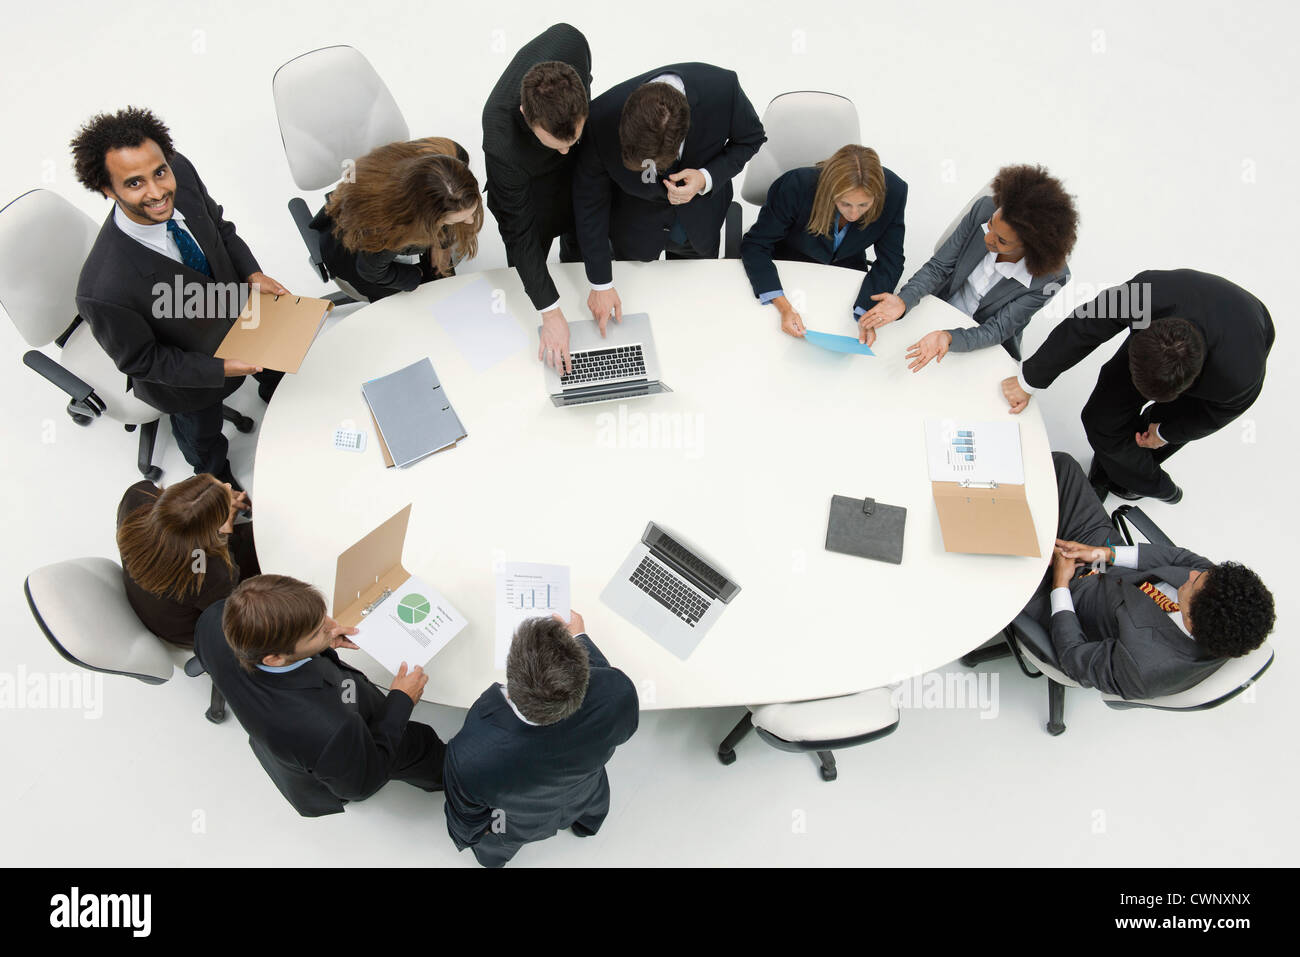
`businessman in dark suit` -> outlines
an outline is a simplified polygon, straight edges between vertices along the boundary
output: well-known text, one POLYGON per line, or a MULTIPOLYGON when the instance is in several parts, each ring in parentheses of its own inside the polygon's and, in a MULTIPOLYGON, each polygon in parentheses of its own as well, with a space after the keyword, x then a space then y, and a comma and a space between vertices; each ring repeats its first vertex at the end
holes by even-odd
POLYGON ((387 695, 360 672, 341 661, 334 648, 357 648, 346 636, 357 634, 356 628, 342 628, 327 614, 323 597, 309 585, 286 576, 261 575, 243 581, 227 599, 210 605, 200 617, 195 632, 195 653, 248 735, 250 746, 281 793, 302 816, 312 817, 341 812, 347 802, 367 799, 391 779, 403 780, 428 791, 441 789, 444 746, 431 727, 408 719, 428 680, 420 666, 408 673, 404 662, 387 695))
POLYGON ((581 257, 574 225, 571 183, 577 143, 582 136, 589 109, 591 78, 591 53, 585 37, 572 26, 560 22, 526 44, 511 61, 490 94, 483 111, 483 144, 487 175, 487 205, 495 217, 506 249, 507 264, 516 268, 526 292, 542 320, 538 357, 563 373, 570 371, 568 326, 560 305, 560 296, 545 264, 553 240, 559 236, 561 262, 577 262, 581 257))
POLYGON ((1048 576, 1025 610, 1048 630, 1051 645, 1033 650, 1080 684, 1128 699, 1144 699, 1174 694, 1191 688, 1219 668, 1227 658, 1246 654, 1261 645, 1275 624, 1274 598, 1253 571, 1231 561, 1218 564, 1185 549, 1165 545, 1111 546, 1112 525, 1077 462, 1066 453, 1053 453, 1058 485, 1058 538, 1048 576))
POLYGON ((168 128, 149 111, 131 108, 95 116, 84 125, 71 143, 77 177, 85 187, 115 202, 82 269, 76 295, 79 313, 139 398, 169 415, 178 446, 196 473, 209 472, 239 489, 231 473, 222 428, 222 403, 251 372, 259 381, 259 395, 267 402, 283 374, 235 359, 216 359, 213 354, 236 319, 253 285, 268 293, 288 294, 288 290, 262 272, 251 251, 207 191, 191 162, 175 151, 168 128))
POLYGON ((1048 387, 1062 373, 1125 328, 1132 332, 1103 368, 1080 417, 1095 455, 1089 478, 1101 498, 1109 491, 1126 500, 1149 496, 1174 505, 1184 494, 1161 465, 1188 442, 1218 431, 1249 408, 1261 392, 1275 331, 1268 309, 1250 293, 1221 277, 1189 269, 1143 271, 1123 286, 1108 289, 1058 324, 1035 354, 1024 361, 1019 377, 1006 378, 1001 385, 1014 414, 1024 409, 1032 392, 1048 387))
POLYGON ((731 182, 766 139, 763 127, 734 72, 703 63, 680 63, 653 70, 611 88, 592 101, 587 131, 581 143, 573 183, 575 222, 591 292, 587 303, 603 334, 611 313, 620 322, 623 309, 613 282, 611 259, 651 261, 666 251, 668 258, 717 258, 721 229, 733 194, 731 182))
POLYGON ((470 847, 482 866, 504 866, 524 844, 549 838, 564 827, 583 837, 595 835, 609 811, 610 791, 605 767, 616 747, 630 738, 638 726, 638 697, 631 680, 610 664, 585 633, 583 618, 575 611, 567 624, 556 618, 533 618, 518 626, 507 660, 507 685, 494 684, 471 706, 461 731, 448 742, 444 770, 446 792, 445 813, 449 832, 458 849, 470 847))

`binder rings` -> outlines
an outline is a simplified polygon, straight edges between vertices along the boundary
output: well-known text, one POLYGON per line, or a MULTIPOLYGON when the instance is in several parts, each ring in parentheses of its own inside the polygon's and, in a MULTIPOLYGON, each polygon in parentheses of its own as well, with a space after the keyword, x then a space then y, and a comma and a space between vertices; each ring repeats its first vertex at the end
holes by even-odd
POLYGON ((235 359, 286 373, 296 373, 333 307, 331 301, 308 297, 259 293, 256 300, 251 296, 214 355, 222 359, 235 359))

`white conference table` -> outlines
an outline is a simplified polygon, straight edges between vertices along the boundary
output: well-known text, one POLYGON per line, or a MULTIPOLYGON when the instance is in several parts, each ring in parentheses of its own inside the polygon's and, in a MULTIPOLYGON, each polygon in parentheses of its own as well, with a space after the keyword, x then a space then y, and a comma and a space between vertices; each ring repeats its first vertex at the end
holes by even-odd
MULTIPOLYGON (((413 503, 402 564, 438 588, 470 622, 430 663, 426 700, 465 708, 505 673, 494 667, 494 561, 529 561, 570 565, 573 601, 597 647, 635 682, 645 709, 744 705, 829 697, 881 686, 939 667, 988 640, 1014 618, 1042 578, 1055 536, 1057 506, 1048 439, 1035 403, 1019 416, 1028 500, 1038 533, 1041 558, 946 554, 930 489, 923 435, 925 418, 1002 419, 1009 414, 998 383, 1016 367, 1000 347, 950 356, 913 374, 903 357, 908 345, 930 330, 971 324, 966 316, 932 296, 879 334, 875 357, 834 354, 780 333, 774 310, 754 301, 739 260, 615 263, 615 279, 626 313, 649 312, 669 395, 561 409, 550 404, 537 357, 537 318, 513 269, 465 273, 365 306, 318 337, 298 374, 284 377, 260 427, 252 493, 261 567, 312 582, 332 601, 337 555, 409 503, 413 503), (742 589, 688 659, 680 660, 601 603, 598 596, 651 519, 681 534, 723 567, 742 589), (461 444, 402 469, 385 469, 359 384, 428 355, 469 435, 461 444), (430 311, 435 301, 484 276, 500 291, 529 343, 484 372, 477 374, 430 311), (908 509, 903 558, 897 566, 824 550, 831 495, 869 497, 908 509), (363 453, 334 450, 334 428, 349 424, 368 433, 363 453)), ((781 263, 786 293, 805 297, 801 313, 808 328, 849 335, 856 331, 849 315, 862 273, 815 264, 781 263)), ((590 317, 583 266, 550 264, 569 321, 590 317)), ((384 687, 391 676, 362 651, 342 653, 384 687)))

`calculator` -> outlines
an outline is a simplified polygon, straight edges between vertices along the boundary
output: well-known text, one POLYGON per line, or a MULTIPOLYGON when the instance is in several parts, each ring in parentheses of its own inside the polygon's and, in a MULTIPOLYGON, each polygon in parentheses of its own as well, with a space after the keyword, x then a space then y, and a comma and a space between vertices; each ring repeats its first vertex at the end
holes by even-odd
POLYGON ((339 449, 359 452, 364 450, 366 445, 366 436, 364 432, 349 429, 339 428, 334 431, 334 448, 339 449))

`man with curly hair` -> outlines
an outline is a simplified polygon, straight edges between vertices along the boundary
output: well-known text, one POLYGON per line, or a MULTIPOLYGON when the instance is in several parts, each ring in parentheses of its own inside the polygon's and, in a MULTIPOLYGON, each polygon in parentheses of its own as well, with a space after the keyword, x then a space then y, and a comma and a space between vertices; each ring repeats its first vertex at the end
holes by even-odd
POLYGON ((1078 218, 1073 199, 1058 180, 1040 166, 1019 165, 1003 167, 992 180, 992 195, 978 197, 934 255, 897 292, 883 292, 870 297, 877 303, 859 318, 859 338, 871 346, 880 327, 898 319, 928 294, 940 297, 972 318, 976 327, 931 331, 908 348, 909 368, 916 373, 932 359, 939 361, 949 352, 967 352, 1000 344, 1014 359, 1019 359, 1022 333, 1032 317, 1070 280, 1067 260, 1075 245, 1078 218))
POLYGON ((1104 366, 1080 417, 1095 455, 1088 478, 1102 500, 1109 493, 1131 500, 1149 496, 1175 505, 1184 495, 1162 464, 1188 442, 1216 432, 1243 413, 1261 393, 1275 330, 1265 305, 1246 290, 1218 276, 1189 269, 1142 271, 1125 285, 1107 289, 1059 323, 1036 353, 1024 361, 1019 375, 1005 379, 1001 386, 1014 414, 1025 409, 1033 392, 1044 388, 1103 343, 1127 328, 1131 333, 1104 366))
POLYGON ((1261 645, 1275 624, 1274 598, 1254 571, 1232 562, 1214 563, 1188 550, 1170 545, 1111 546, 1112 525, 1078 463, 1069 454, 1053 453, 1059 496, 1058 536, 1048 575, 1025 610, 1049 631, 1050 647, 1033 648, 1035 653, 1084 686, 1129 699, 1159 698, 1189 689, 1218 669, 1227 658, 1243 656, 1261 645))
POLYGON ((81 271, 76 297, 79 312, 139 399, 170 415, 176 443, 196 473, 210 473, 240 490, 230 470, 222 427, 222 401, 241 385, 245 374, 255 374, 262 400, 268 401, 282 374, 239 360, 213 357, 242 308, 247 288, 256 285, 264 292, 286 295, 289 290, 262 272, 251 251, 211 197, 190 161, 175 151, 168 128, 149 110, 129 107, 113 114, 98 114, 85 123, 71 143, 76 176, 86 188, 115 202, 81 271))

